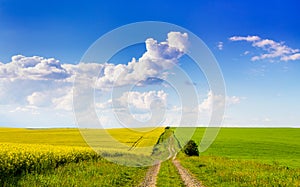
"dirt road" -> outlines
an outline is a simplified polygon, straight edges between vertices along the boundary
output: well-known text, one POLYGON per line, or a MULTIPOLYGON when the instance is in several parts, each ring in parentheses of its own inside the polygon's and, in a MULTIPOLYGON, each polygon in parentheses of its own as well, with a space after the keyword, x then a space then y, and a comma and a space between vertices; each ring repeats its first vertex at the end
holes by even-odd
MULTIPOLYGON (((168 140, 167 145, 168 146, 167 149, 169 153, 169 155, 167 159, 171 159, 172 157, 172 163, 174 164, 178 171, 182 180, 187 187, 205 187, 196 179, 184 168, 176 158, 177 153, 175 148, 175 144, 174 137, 171 136, 168 140)), ((161 164, 161 161, 156 161, 155 165, 154 165, 150 168, 149 169, 143 182, 140 186, 141 187, 155 187, 156 185, 157 176, 159 172, 161 164)))
POLYGON ((141 187, 155 187, 156 185, 157 176, 159 172, 161 164, 161 161, 157 161, 148 171, 145 178, 143 182, 140 186, 141 187))
POLYGON ((177 160, 173 159, 172 161, 173 163, 176 167, 185 185, 185 186, 190 187, 204 187, 201 183, 190 174, 185 168, 181 166, 180 162, 177 160))

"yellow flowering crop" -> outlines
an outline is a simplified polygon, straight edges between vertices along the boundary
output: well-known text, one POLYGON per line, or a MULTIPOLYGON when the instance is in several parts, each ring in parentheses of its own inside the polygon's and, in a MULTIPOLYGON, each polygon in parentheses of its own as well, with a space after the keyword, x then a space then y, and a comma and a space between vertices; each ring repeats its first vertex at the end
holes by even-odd
POLYGON ((49 168, 54 168, 61 164, 73 162, 77 162, 83 160, 87 160, 91 159, 98 158, 98 155, 90 148, 86 147, 64 146, 41 145, 37 144, 28 144, 6 143, 0 143, 0 172, 2 177, 5 176, 13 175, 31 172, 37 172, 49 168))

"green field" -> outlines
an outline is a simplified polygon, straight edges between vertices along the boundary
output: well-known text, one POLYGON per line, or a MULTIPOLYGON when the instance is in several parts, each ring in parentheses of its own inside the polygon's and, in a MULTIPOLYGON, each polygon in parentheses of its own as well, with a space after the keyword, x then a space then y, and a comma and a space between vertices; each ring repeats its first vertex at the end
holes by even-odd
MULTIPOLYGON (((300 186, 300 129, 290 128, 222 128, 213 144, 204 152, 198 157, 188 157, 181 153, 178 157, 181 161, 182 165, 190 170, 205 186, 300 186)), ((198 127, 192 139, 199 144, 203 136, 205 129, 198 127)), ((181 133, 190 129, 181 129, 181 133)))
MULTIPOLYGON (((117 129, 101 130, 89 129, 81 132, 77 129, 26 129, 0 128, 0 142, 1 146, 0 161, 0 186, 11 186, 101 186, 137 186, 142 182, 146 174, 148 167, 131 167, 122 166, 98 156, 89 146, 81 136, 83 132, 89 139, 89 144, 101 145, 99 149, 101 153, 105 153, 108 158, 112 157, 125 163, 135 161, 137 166, 144 162, 150 154, 169 156, 168 147, 183 146, 184 142, 189 137, 183 137, 190 132, 189 128, 177 128, 179 137, 174 136, 173 132, 176 128, 166 129, 162 128, 152 129, 117 129)), ((198 157, 188 157, 181 152, 177 156, 183 166, 187 169, 206 186, 300 186, 300 129, 292 128, 222 128, 213 144, 198 157)), ((178 173, 172 162, 169 160, 162 163, 157 179, 157 186, 184 186, 178 173)), ((206 128, 197 128, 192 138, 199 144, 206 128)))
MULTIPOLYGON (((300 129, 296 128, 222 128, 213 144, 201 155, 221 156, 230 158, 241 159, 253 159, 261 162, 268 163, 272 164, 274 162, 279 163, 285 166, 294 167, 300 167, 300 129)), ((205 128, 197 128, 193 137, 191 138, 199 144, 202 138, 205 128)))
POLYGON ((253 186, 264 186, 268 187, 275 186, 300 186, 300 168, 291 168, 283 166, 276 164, 265 164, 260 161, 251 160, 233 159, 217 156, 187 157, 183 155, 179 155, 179 159, 184 167, 189 169, 192 174, 206 186, 220 186, 224 187, 239 186, 246 186, 244 187, 253 186))
POLYGON ((59 167, 53 170, 49 170, 42 173, 36 174, 34 173, 23 176, 18 179, 18 185, 23 186, 29 187, 34 186, 46 186, 44 187, 53 186, 108 186, 138 186, 141 182, 146 174, 147 168, 145 167, 127 167, 103 160, 101 161, 96 161, 92 160, 78 163, 71 163, 67 165, 59 167))

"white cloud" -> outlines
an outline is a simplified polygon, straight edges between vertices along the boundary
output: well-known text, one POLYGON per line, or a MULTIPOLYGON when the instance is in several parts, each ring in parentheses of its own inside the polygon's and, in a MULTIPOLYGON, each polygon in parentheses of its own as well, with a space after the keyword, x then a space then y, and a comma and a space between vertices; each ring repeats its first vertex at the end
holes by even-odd
POLYGON ((198 108, 200 112, 211 111, 213 106, 218 108, 234 105, 240 103, 241 98, 236 96, 228 96, 226 97, 221 95, 217 95, 215 94, 211 91, 209 91, 206 99, 204 99, 202 103, 200 103, 198 108), (226 106, 225 105, 226 103, 226 106))
POLYGON ((188 49, 188 35, 185 33, 182 34, 178 32, 169 32, 166 41, 158 43, 155 39, 150 38, 145 41, 146 47, 146 52, 137 61, 134 57, 128 64, 119 64, 117 65, 108 63, 102 64, 91 63, 71 64, 61 64, 58 59, 51 58, 47 58, 36 56, 30 57, 26 57, 22 55, 14 55, 11 62, 4 64, 0 64, 0 78, 15 80, 21 79, 28 80, 50 80, 72 82, 75 75, 85 76, 91 78, 97 78, 101 69, 103 70, 103 73, 98 80, 99 87, 105 87, 110 86, 117 81, 118 85, 131 84, 145 79, 148 77, 154 77, 156 76, 161 77, 165 76, 164 71, 171 69, 178 60, 188 49))
MULTIPOLYGON (((46 92, 52 92, 52 90, 61 89, 72 86, 76 74, 86 78, 91 82, 96 82, 96 88, 102 90, 116 86, 121 86, 131 84, 135 84, 139 81, 147 80, 147 78, 152 77, 162 78, 167 76, 167 71, 171 69, 182 55, 188 50, 188 36, 186 33, 170 32, 166 41, 160 42, 150 38, 145 41, 146 47, 146 52, 137 61, 134 57, 128 64, 119 64, 117 65, 108 63, 102 64, 91 63, 71 64, 61 64, 56 58, 48 58, 37 56, 28 57, 21 55, 16 55, 12 57, 11 62, 0 65, 0 92, 1 102, 8 104, 11 102, 40 106, 46 106, 45 98, 52 100, 51 96, 44 96, 46 92), (103 74, 99 74, 101 69, 103 74)), ((52 93, 52 98, 56 95, 52 93)))
MULTIPOLYGON (((31 120, 30 114, 44 116, 50 116, 49 113, 54 114, 61 114, 61 120, 67 115, 72 116, 72 102, 73 96, 72 89, 74 78, 79 75, 91 82, 95 82, 96 92, 104 93, 109 90, 113 86, 121 86, 135 84, 140 81, 146 83, 150 80, 158 81, 153 78, 166 78, 181 56, 187 52, 189 44, 187 33, 170 32, 166 40, 161 43, 151 38, 145 40, 146 48, 146 52, 138 59, 133 58, 128 64, 119 64, 117 65, 109 63, 100 64, 92 63, 70 64, 61 64, 59 60, 52 58, 39 57, 39 56, 26 57, 22 55, 13 56, 11 62, 4 64, 0 62, 0 104, 5 104, 16 107, 10 113, 23 113, 31 120)), ((164 124, 179 124, 181 111, 192 116, 198 115, 197 107, 186 108, 182 109, 178 106, 169 106, 168 100, 169 95, 161 89, 160 91, 151 91, 141 92, 133 91, 124 93, 118 99, 119 109, 133 107, 133 117, 141 121, 145 121, 151 118, 149 112, 151 109, 151 103, 158 101, 171 110, 165 115, 164 124)), ((200 112, 206 112, 210 110, 213 103, 218 107, 224 106, 225 102, 222 97, 209 92, 206 99, 199 106, 200 112)), ((112 100, 108 99, 102 103, 96 103, 96 108, 104 112, 100 119, 108 120, 109 112, 108 108, 112 107, 112 100)), ((227 105, 232 105, 240 102, 240 98, 234 96, 225 98, 227 105)), ((246 40, 253 40, 256 38, 249 38, 246 40)), ((125 115, 124 119, 129 119, 125 115)), ((44 119, 40 118, 40 123, 44 119)), ((218 43, 223 46, 224 43, 218 43)))
POLYGON ((39 114, 38 109, 38 107, 32 106, 27 106, 23 107, 16 107, 15 109, 8 111, 12 113, 21 112, 27 112, 25 113, 30 112, 28 113, 33 114, 35 115, 39 114))
POLYGON ((145 41, 146 47, 146 52, 138 60, 134 58, 127 64, 120 64, 116 65, 112 64, 105 64, 103 68, 103 76, 100 77, 97 82, 97 88, 109 88, 113 86, 121 86, 129 84, 135 84, 140 81, 145 81, 148 77, 163 78, 167 75, 167 71, 173 68, 176 63, 177 63, 179 58, 184 55, 188 48, 188 36, 186 33, 182 34, 178 32, 169 32, 167 40, 159 43, 155 39, 150 38, 145 41))
POLYGON ((124 107, 132 106, 133 107, 136 109, 145 110, 149 110, 151 105, 154 101, 159 100, 162 104, 166 105, 167 101, 167 93, 166 93, 162 90, 158 91, 140 92, 135 91, 125 92, 118 100, 120 105, 124 107))
POLYGON ((6 64, 2 64, 0 67, 0 78, 8 79, 13 80, 19 79, 34 80, 49 80, 54 79, 58 80, 60 79, 64 79, 69 76, 65 69, 61 67, 61 65, 59 61, 53 58, 47 58, 36 56, 31 57, 27 57, 20 55, 16 55, 12 57, 12 61, 11 62, 6 64))
POLYGON ((52 100, 53 105, 55 109, 70 111, 72 111, 73 107, 73 94, 72 90, 68 90, 66 94, 60 97, 55 98, 55 96, 52 100))
POLYGON ((266 39, 262 39, 264 40, 260 40, 253 43, 253 46, 262 47, 269 45, 272 46, 277 45, 275 44, 277 43, 272 40, 266 39))
POLYGON ((96 104, 97 107, 100 107, 100 113, 106 113, 105 115, 102 115, 102 119, 106 117, 105 121, 114 121, 115 116, 107 115, 107 113, 114 114, 119 117, 117 123, 122 122, 131 126, 147 125, 149 123, 158 124, 164 121, 164 113, 169 111, 166 109, 167 99, 167 93, 162 90, 156 91, 152 90, 152 91, 141 92, 135 91, 124 92, 119 98, 109 99, 107 102, 103 103, 96 104), (110 119, 106 118, 109 117, 110 119))
POLYGON ((217 46, 219 50, 223 50, 223 42, 218 42, 218 45, 217 46))
POLYGON ((65 69, 69 76, 64 79, 65 82, 73 82, 76 75, 79 75, 88 79, 95 82, 97 79, 101 70, 105 65, 106 64, 90 63, 82 63, 78 64, 63 64, 60 66, 64 69, 65 69))
POLYGON ((300 58, 300 53, 298 53, 288 56, 281 57, 281 60, 285 61, 294 60, 299 60, 300 58))
POLYGON ((151 124, 157 126, 162 125, 166 125, 166 120, 170 121, 169 120, 172 116, 170 112, 166 107, 167 103, 168 95, 165 91, 161 90, 156 91, 152 90, 148 91, 130 91, 121 93, 117 96, 113 96, 116 98, 106 99, 102 101, 97 101, 96 106, 97 113, 99 117, 100 122, 103 126, 124 127, 136 127, 151 126, 151 124))
POLYGON ((253 47, 256 47, 264 51, 264 53, 260 55, 256 55, 252 57, 251 58, 252 61, 262 60, 267 59, 272 62, 277 60, 279 61, 283 61, 296 60, 300 59, 300 53, 298 53, 300 50, 298 49, 294 49, 284 44, 284 42, 277 42, 273 40, 267 39, 261 39, 260 37, 256 36, 249 36, 245 37, 239 36, 234 36, 230 38, 229 39, 229 40, 234 41, 244 41, 251 42, 253 47))
POLYGON ((16 111, 32 110, 33 109, 38 110, 42 108, 47 109, 54 109, 56 108, 52 100, 58 97, 63 97, 72 87, 73 82, 72 77, 74 77, 76 72, 64 67, 75 67, 79 65, 64 65, 54 58, 47 58, 36 56, 30 57, 26 57, 22 55, 16 55, 12 57, 11 62, 0 65, 0 104, 15 106, 17 110, 16 111))
POLYGON ((167 42, 170 48, 178 49, 179 51, 184 53, 187 52, 189 44, 188 38, 188 34, 186 33, 181 34, 180 32, 169 32, 167 42))
POLYGON ((49 90, 41 92, 33 92, 31 95, 27 96, 27 100, 28 104, 26 107, 33 107, 37 109, 40 108, 48 108, 60 110, 71 111, 73 107, 73 102, 72 104, 73 98, 72 87, 67 87, 67 86, 62 88, 58 88, 54 90, 49 90))
MULTIPOLYGON (((7 63, 0 63, 0 104, 9 106, 15 108, 9 111, 20 112, 38 113, 35 111, 45 111, 49 113, 59 113, 64 110, 67 114, 71 115, 72 105, 72 89, 74 78, 79 75, 82 78, 84 78, 89 82, 95 83, 96 92, 105 92, 109 90, 114 86, 121 86, 135 84, 141 81, 144 84, 148 84, 152 80, 157 82, 161 78, 165 78, 178 61, 188 50, 189 41, 187 33, 169 32, 166 41, 159 42, 154 39, 150 38, 145 41, 146 51, 141 57, 137 59, 133 58, 128 64, 117 64, 106 63, 102 64, 92 63, 68 64, 62 64, 58 59, 36 56, 28 57, 21 55, 12 56, 11 61, 7 63)), ((133 92, 128 94, 131 98, 129 103, 135 108, 142 110, 146 109, 153 99, 158 99, 165 103, 168 95, 162 91, 153 91, 151 92, 139 93, 133 92)), ((106 105, 97 104, 97 107, 107 108, 109 103, 106 105)))
POLYGON ((51 101, 48 95, 44 93, 40 92, 33 92, 31 95, 27 96, 27 100, 29 104, 29 105, 39 107, 48 106, 50 105, 50 101, 51 101))
POLYGON ((245 50, 244 55, 248 55, 250 52, 251 51, 246 51, 245 50))
POLYGON ((229 40, 234 41, 246 41, 251 42, 255 41, 260 40, 260 37, 256 36, 248 36, 244 37, 240 36, 233 36, 229 38, 229 40))
POLYGON ((227 106, 236 105, 234 104, 239 104, 241 100, 241 98, 237 96, 229 96, 231 97, 226 97, 226 102, 227 106))

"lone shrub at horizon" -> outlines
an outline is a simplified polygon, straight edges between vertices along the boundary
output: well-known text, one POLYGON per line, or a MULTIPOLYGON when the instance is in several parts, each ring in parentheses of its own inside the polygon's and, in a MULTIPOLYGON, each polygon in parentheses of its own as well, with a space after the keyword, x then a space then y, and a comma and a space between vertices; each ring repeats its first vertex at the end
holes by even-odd
POLYGON ((186 145, 185 145, 183 150, 186 155, 191 156, 199 156, 199 154, 198 145, 194 142, 196 141, 191 140, 190 139, 186 145))

